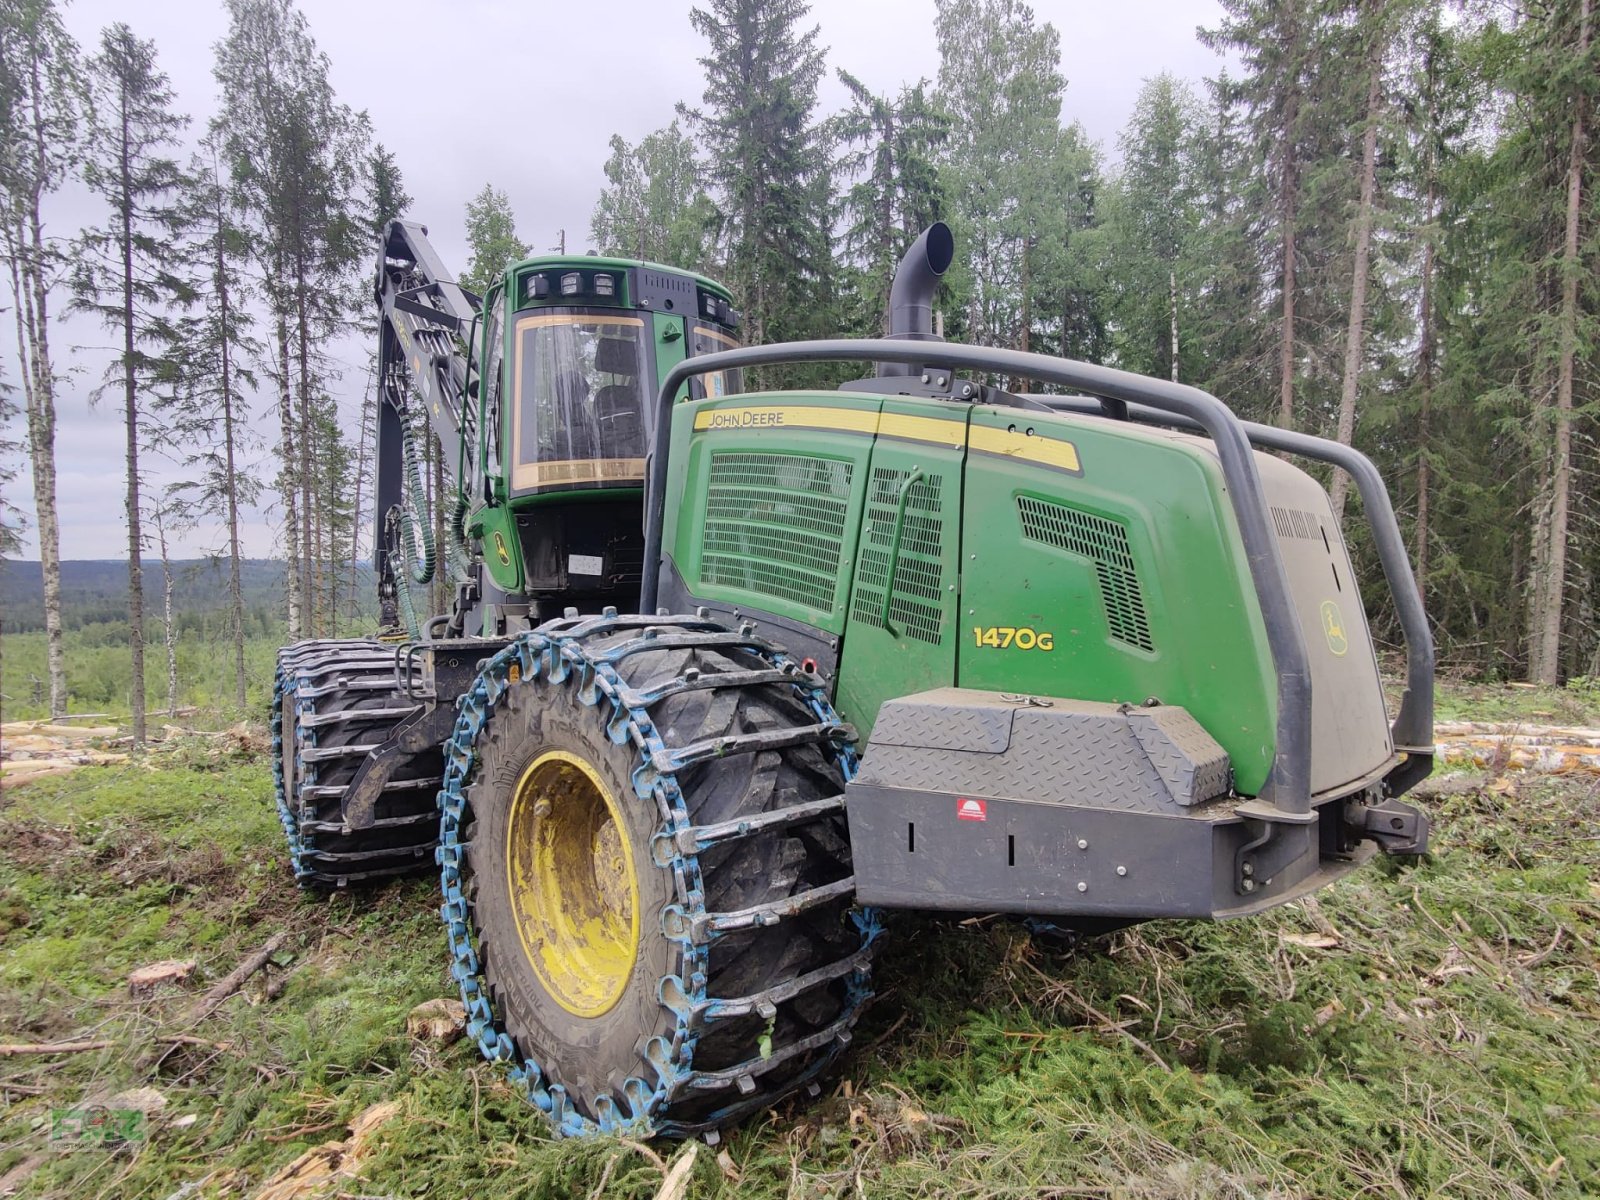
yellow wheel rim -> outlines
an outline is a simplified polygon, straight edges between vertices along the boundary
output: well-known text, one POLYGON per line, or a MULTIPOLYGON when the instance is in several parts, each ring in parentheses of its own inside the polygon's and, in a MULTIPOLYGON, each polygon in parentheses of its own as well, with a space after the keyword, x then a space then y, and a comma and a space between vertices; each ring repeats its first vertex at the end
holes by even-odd
POLYGON ((524 771, 514 790, 507 829, 506 856, 509 899, 524 953, 538 979, 560 1007, 580 1017, 597 1017, 611 1010, 625 990, 637 956, 639 937, 638 882, 625 824, 614 799, 588 762, 564 751, 549 751, 537 757, 524 771))

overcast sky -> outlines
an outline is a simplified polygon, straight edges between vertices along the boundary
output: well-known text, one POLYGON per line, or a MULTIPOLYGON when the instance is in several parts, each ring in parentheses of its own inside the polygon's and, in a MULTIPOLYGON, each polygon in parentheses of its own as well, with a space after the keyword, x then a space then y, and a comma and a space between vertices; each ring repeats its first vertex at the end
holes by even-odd
MULTIPOLYGON (((299 0, 319 45, 331 59, 333 84, 341 101, 370 113, 376 137, 396 153, 413 204, 408 216, 425 224, 446 264, 464 268, 463 209, 486 181, 508 192, 522 237, 538 252, 556 247, 564 231, 569 252, 587 250, 589 214, 604 180, 603 166, 613 132, 632 142, 671 120, 676 101, 700 101, 703 43, 687 21, 692 0, 498 0, 390 0, 382 6, 344 0, 299 0)), ((1194 36, 1197 28, 1220 20, 1217 0, 1124 0, 1115 4, 1035 0, 1035 14, 1061 31, 1065 122, 1079 121, 1110 158, 1143 80, 1164 70, 1197 82, 1216 71, 1219 59, 1194 36)), ((108 337, 91 323, 66 319, 51 330, 57 368, 73 372, 58 394, 58 497, 63 558, 125 558, 123 433, 116 394, 91 409, 88 398, 104 370, 108 337)), ((829 70, 820 93, 824 113, 842 106, 845 93, 832 71, 843 67, 880 93, 937 73, 933 0, 811 0, 829 70)), ((217 108, 211 49, 227 30, 222 5, 180 0, 158 6, 119 0, 77 0, 65 9, 65 25, 87 51, 96 47, 103 26, 124 19, 138 36, 154 40, 183 110, 201 127, 217 108)), ((73 188, 50 199, 45 213, 51 232, 61 237, 102 219, 94 199, 73 188)), ((335 353, 346 369, 340 393, 353 427, 364 381, 365 346, 353 341, 335 353)), ((252 557, 274 552, 274 512, 251 514, 245 548, 252 557)), ((8 498, 29 515, 24 557, 34 557, 31 483, 25 470, 7 489, 8 498)), ((19 375, 10 313, 0 325, 5 378, 15 384, 19 375)), ((221 547, 214 530, 180 538, 179 557, 221 547)), ((170 466, 151 456, 146 486, 153 492, 173 475, 170 466)), ((270 427, 262 415, 262 441, 270 445, 270 427)))

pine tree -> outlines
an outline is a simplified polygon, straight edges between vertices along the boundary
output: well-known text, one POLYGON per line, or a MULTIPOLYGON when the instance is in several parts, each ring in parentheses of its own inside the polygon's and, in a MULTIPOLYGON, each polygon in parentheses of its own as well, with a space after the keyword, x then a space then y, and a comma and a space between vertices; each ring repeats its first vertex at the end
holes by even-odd
POLYGON ((130 703, 133 745, 146 741, 144 665, 145 626, 142 563, 143 541, 139 458, 144 436, 144 387, 159 370, 177 335, 171 310, 192 301, 193 293, 179 271, 177 244, 185 215, 178 200, 186 182, 170 153, 189 119, 172 111, 173 92, 156 63, 154 43, 137 38, 125 23, 104 30, 99 53, 87 65, 93 84, 94 120, 90 147, 84 166, 84 180, 111 211, 106 226, 84 231, 73 276, 74 309, 93 315, 120 336, 120 355, 108 370, 106 386, 120 389, 124 409, 129 592, 129 635, 132 664, 130 703))
POLYGON ((810 7, 801 0, 714 0, 690 11, 691 26, 708 42, 708 53, 699 60, 707 78, 700 109, 679 108, 705 146, 709 181, 714 185, 725 221, 726 280, 745 305, 746 338, 753 343, 789 340, 823 332, 831 322, 831 193, 826 148, 814 116, 824 54, 817 44, 817 28, 802 28, 810 7))
POLYGON ((76 45, 64 29, 52 0, 0 0, 0 207, 0 238, 8 268, 17 332, 43 586, 50 713, 64 716, 68 704, 62 635, 59 530, 56 505, 55 400, 56 379, 49 344, 49 292, 63 265, 60 247, 45 235, 41 203, 68 178, 79 160, 84 114, 89 106, 76 45))
POLYGON ((694 145, 675 121, 645 137, 634 147, 615 134, 610 140, 611 154, 604 167, 608 184, 601 192, 591 218, 591 239, 602 254, 629 256, 704 272, 715 272, 714 248, 719 216, 705 188, 704 168, 695 154, 694 145))
POLYGON ((1587 208, 1592 208, 1592 182, 1600 155, 1590 141, 1592 110, 1600 90, 1600 56, 1595 55, 1593 0, 1570 0, 1551 5, 1517 30, 1527 52, 1511 78, 1531 103, 1532 134, 1565 149, 1560 162, 1541 164, 1559 181, 1553 190, 1561 202, 1549 206, 1546 229, 1552 234, 1541 272, 1546 276, 1545 321, 1535 335, 1546 358, 1538 373, 1535 417, 1539 424, 1539 477, 1530 567, 1528 679, 1554 685, 1563 673, 1562 646, 1574 477, 1573 438, 1579 347, 1595 324, 1594 249, 1584 245, 1583 228, 1587 208))
POLYGON ((506 193, 486 183, 483 188, 466 206, 466 232, 470 255, 468 268, 460 282, 468 290, 483 296, 501 276, 509 263, 527 257, 531 248, 517 236, 514 216, 506 193))
MULTIPOLYGON (((1364 344, 1367 333, 1369 286, 1371 282, 1371 258, 1378 185, 1378 143, 1385 110, 1385 66, 1398 31, 1399 4, 1388 0, 1362 0, 1355 16, 1353 41, 1362 61, 1365 86, 1359 178, 1359 193, 1351 226, 1353 253, 1340 397, 1335 438, 1343 445, 1353 444, 1357 398, 1365 365, 1364 344)), ((1336 470, 1329 493, 1335 517, 1342 517, 1349 483, 1348 474, 1336 470)))

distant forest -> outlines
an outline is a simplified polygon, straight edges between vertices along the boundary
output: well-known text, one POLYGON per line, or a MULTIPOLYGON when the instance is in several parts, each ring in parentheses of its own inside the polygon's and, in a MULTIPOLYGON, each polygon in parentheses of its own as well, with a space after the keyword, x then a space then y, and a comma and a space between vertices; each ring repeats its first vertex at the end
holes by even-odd
MULTIPOLYGON (((70 633, 92 624, 127 621, 127 563, 122 560, 66 560, 62 562, 62 625, 70 633)), ((181 634, 225 632, 228 604, 228 563, 216 558, 172 560, 175 629, 181 634)), ((43 578, 39 562, 0 561, 0 631, 11 635, 44 630, 43 578)), ((281 635, 284 565, 281 560, 243 559, 239 565, 248 636, 281 635)), ((364 590, 371 590, 370 577, 363 579, 364 590)), ((156 583, 160 583, 158 566, 153 573, 156 583)))

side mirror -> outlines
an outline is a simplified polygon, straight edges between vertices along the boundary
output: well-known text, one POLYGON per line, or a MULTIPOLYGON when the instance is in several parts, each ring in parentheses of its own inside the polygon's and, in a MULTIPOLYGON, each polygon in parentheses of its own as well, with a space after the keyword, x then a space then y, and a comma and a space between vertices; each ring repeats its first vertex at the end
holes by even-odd
POLYGON ((476 400, 479 395, 479 383, 478 379, 474 378, 467 383, 466 388, 467 395, 471 399, 476 400))

